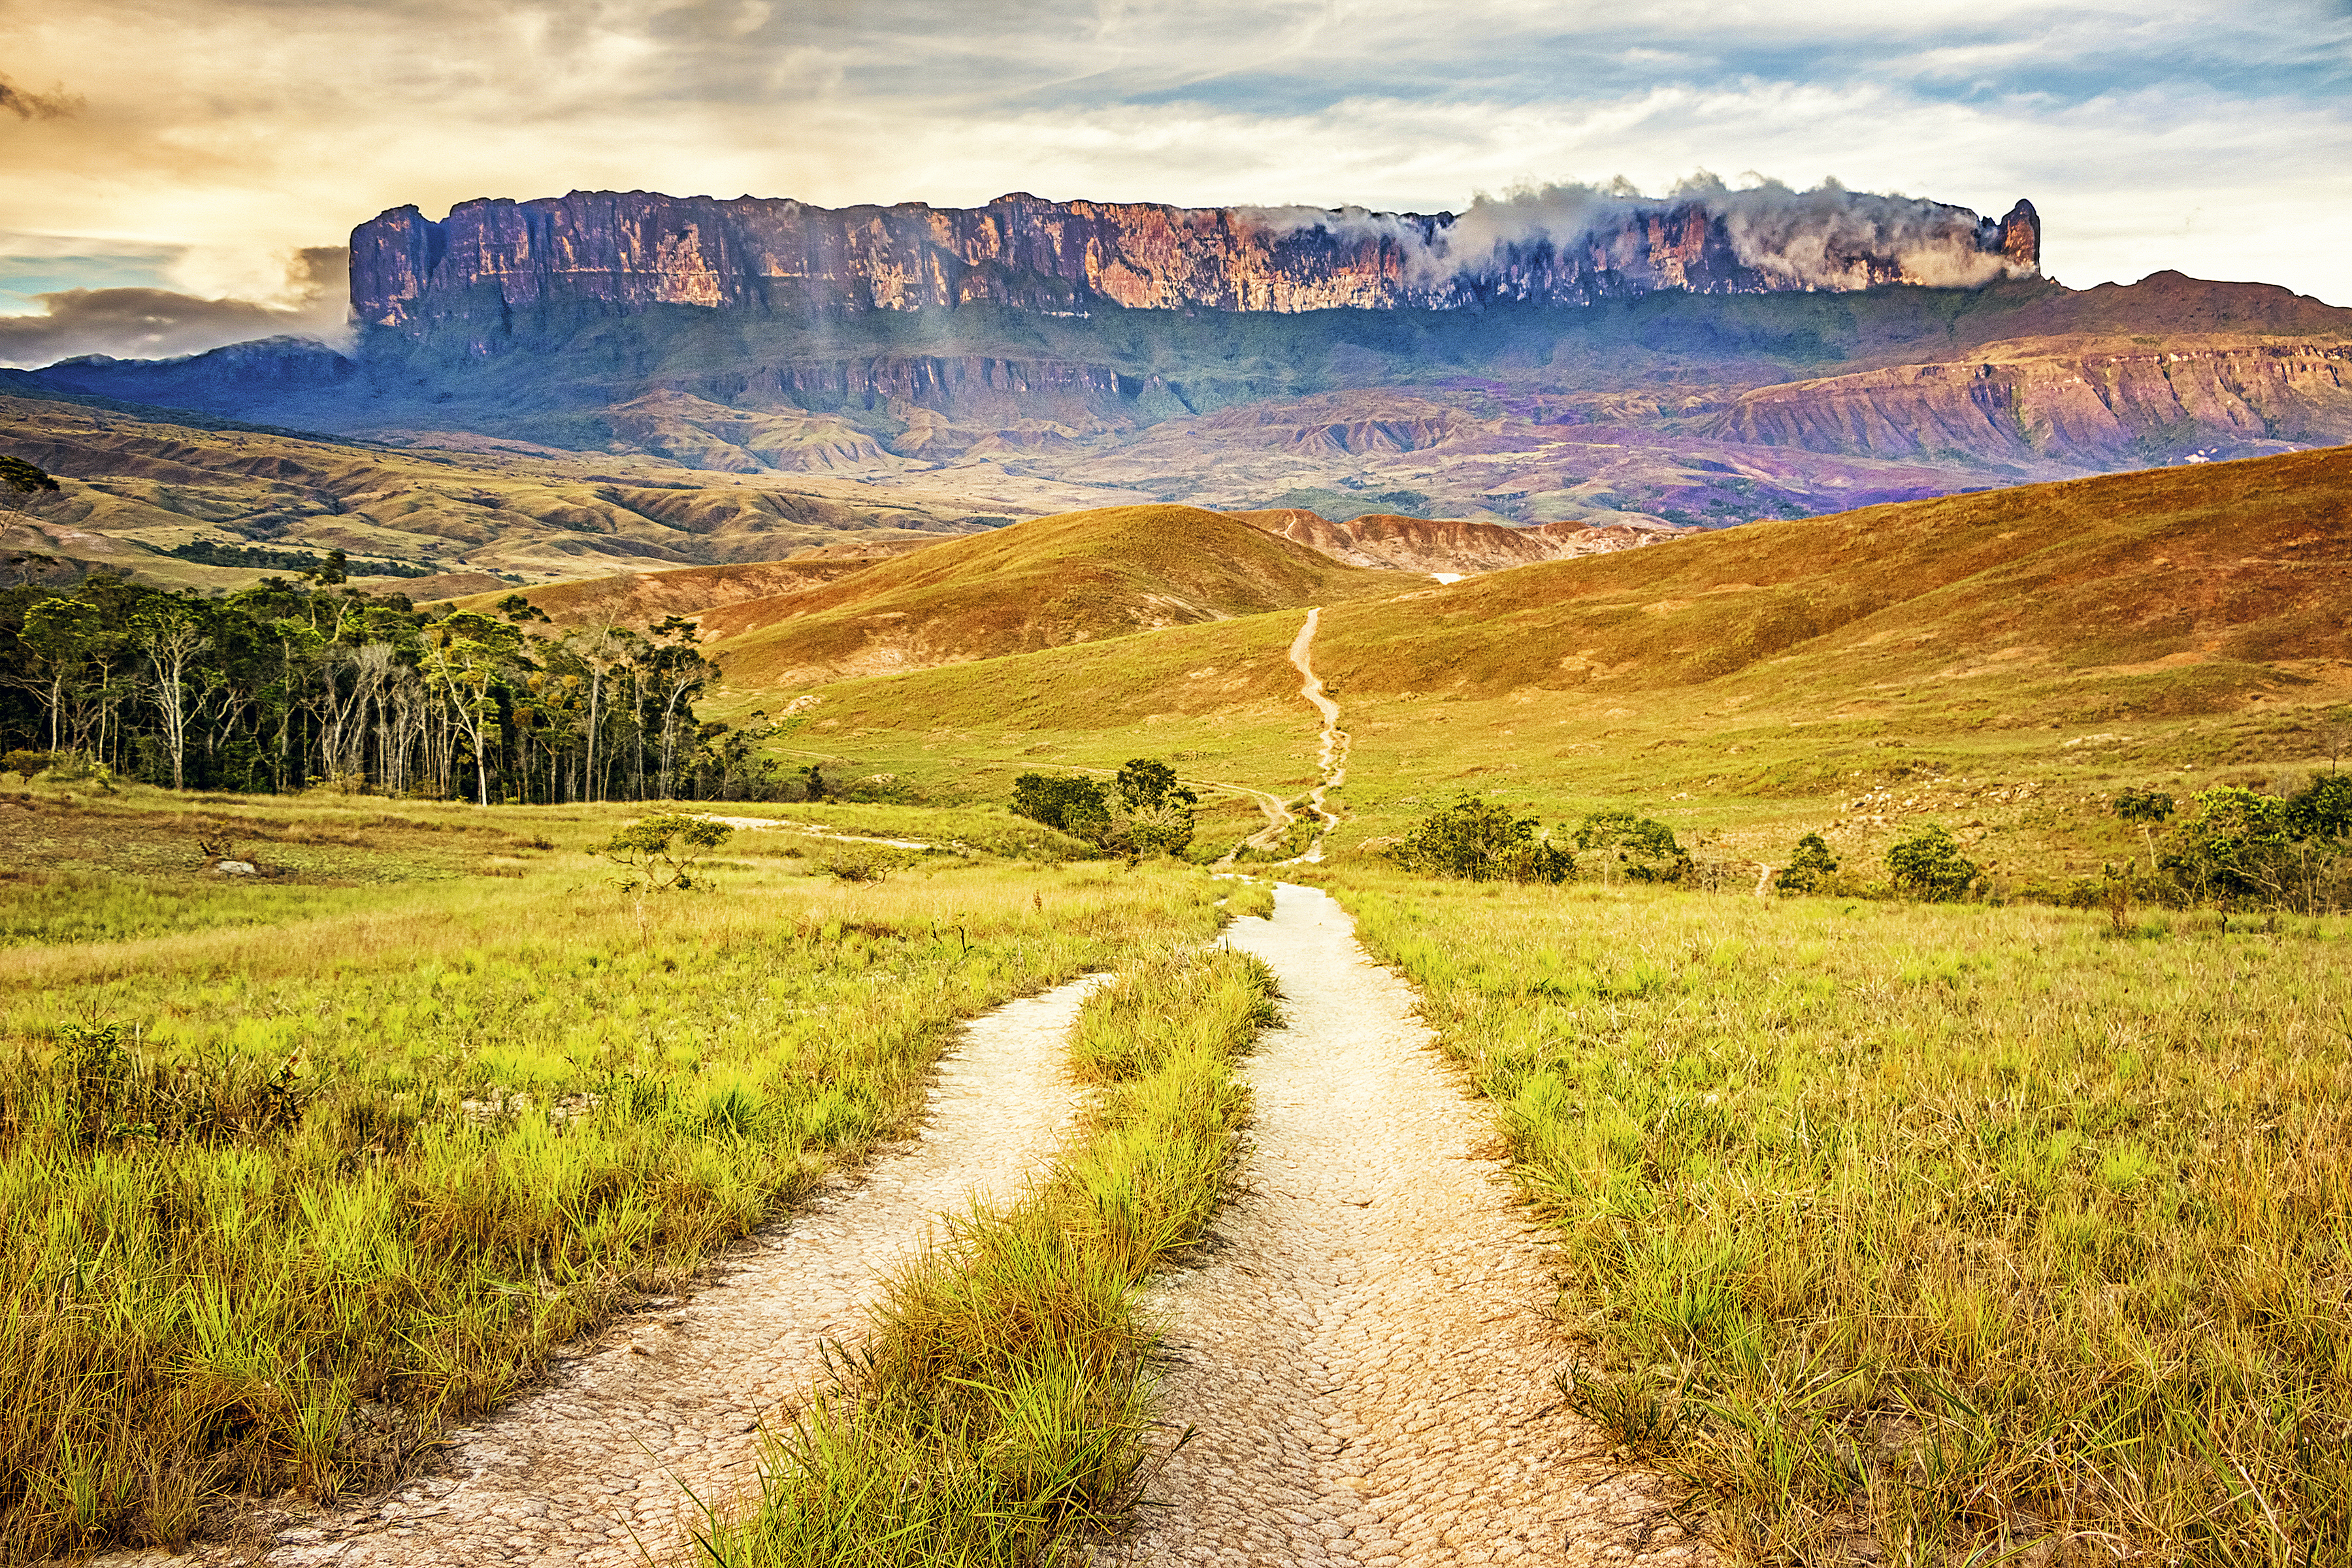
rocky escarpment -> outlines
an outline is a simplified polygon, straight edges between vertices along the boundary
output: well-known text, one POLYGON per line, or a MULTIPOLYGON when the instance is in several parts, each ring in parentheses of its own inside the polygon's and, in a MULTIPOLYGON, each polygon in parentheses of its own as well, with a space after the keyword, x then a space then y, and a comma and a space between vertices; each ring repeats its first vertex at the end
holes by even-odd
POLYGON ((2050 458, 2095 468, 2194 456, 2231 457, 2352 440, 2352 342, 2173 340, 2161 346, 2103 345, 2070 340, 1994 345, 1968 361, 1907 365, 1769 386, 1747 393, 1711 424, 1706 434, 1727 440, 1882 457, 1963 457, 1998 461, 2050 458))
POLYGON ((771 310, 917 310, 988 302, 1065 315, 1101 307, 1294 312, 1331 309, 1454 308, 1497 300, 1575 305, 1672 289, 1710 293, 1862 289, 1882 284, 1970 285, 2038 271, 2041 226, 2028 202, 1996 222, 1958 206, 1838 191, 1796 192, 1711 192, 1665 200, 1580 192, 1577 201, 1485 203, 1462 216, 1293 208, 1184 208, 1145 203, 1053 202, 1018 193, 968 210, 908 204, 828 209, 790 200, 577 192, 556 199, 465 202, 436 222, 412 206, 390 210, 352 233, 353 312, 363 326, 417 330, 446 322, 487 327, 546 304, 572 304, 623 312, 666 305, 771 310))

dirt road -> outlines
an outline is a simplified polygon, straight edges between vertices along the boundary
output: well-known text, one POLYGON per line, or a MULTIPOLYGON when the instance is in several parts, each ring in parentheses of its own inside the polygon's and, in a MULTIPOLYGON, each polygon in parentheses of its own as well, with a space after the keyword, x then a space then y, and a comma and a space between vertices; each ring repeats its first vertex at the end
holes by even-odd
POLYGON ((1265 1037, 1248 1069, 1258 1097, 1244 1197, 1222 1223, 1211 1262, 1155 1289, 1178 1363, 1163 1389, 1162 1419, 1198 1429, 1160 1476, 1139 1534, 1097 1560, 1155 1564, 1486 1563, 1697 1564, 1712 1560, 1667 1510, 1658 1479, 1605 1460, 1606 1439, 1563 1407, 1551 1380, 1567 1353, 1553 1321, 1544 1240, 1512 1208, 1487 1110, 1469 1100, 1413 1016, 1412 990, 1362 954, 1348 915, 1321 891, 1283 885, 1272 921, 1241 920, 1228 940, 1271 963, 1282 979, 1289 1026, 1265 1037))
MULTIPOLYGON (((880 1279, 932 1234, 941 1213, 962 1210, 974 1195, 1010 1200, 1061 1146, 1079 1100, 1065 1073, 1065 1043, 1081 1001, 1099 976, 1013 1003, 967 1025, 961 1045, 944 1062, 920 1137, 883 1152, 858 1177, 843 1181, 805 1210, 762 1229, 722 1263, 709 1286, 667 1311, 625 1321, 580 1358, 559 1364, 546 1384, 471 1428, 457 1431, 446 1470, 348 1512, 297 1521, 278 1531, 262 1561, 281 1565, 366 1564, 395 1568, 520 1568, 635 1563, 674 1555, 697 1511, 688 1490, 714 1503, 756 1488, 761 1422, 788 1418, 818 1374, 821 1342, 860 1335, 880 1279)), ((105 1559, 110 1564, 189 1563, 192 1558, 138 1552, 105 1559)), ((202 1563, 244 1561, 219 1547, 192 1559, 202 1563)))

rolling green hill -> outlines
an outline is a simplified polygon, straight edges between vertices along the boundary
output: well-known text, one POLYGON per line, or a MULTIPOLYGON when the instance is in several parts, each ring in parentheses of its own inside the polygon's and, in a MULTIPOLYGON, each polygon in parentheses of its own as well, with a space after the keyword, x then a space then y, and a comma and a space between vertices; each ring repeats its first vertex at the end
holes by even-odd
MULTIPOLYGON (((1312 657, 1352 738, 1334 854, 1399 830, 1447 791, 1469 787, 1546 814, 1637 799, 1726 858, 1769 861, 1801 831, 1828 831, 1843 852, 1873 857, 1907 815, 1953 823, 1965 840, 2055 873, 2096 872, 2101 854, 2133 853, 2101 803, 2120 780, 2180 792, 2326 766, 2351 729, 2352 449, 2339 448, 1929 500, 1707 533, 1616 554, 1528 565, 1444 586, 1372 573, 1365 598, 1327 597, 1312 657)), ((1318 777, 1317 721, 1285 657, 1305 617, 1294 608, 888 676, 794 686, 736 663, 713 708, 739 713, 801 695, 784 746, 942 798, 1003 798, 1015 773, 1041 766, 1114 767, 1132 755, 1164 756, 1196 782, 1232 787, 1202 834, 1236 837, 1261 821, 1250 792, 1293 799, 1318 777)))
POLYGON ((719 606, 700 620, 731 688, 772 689, 854 675, 954 664, 1129 637, 1133 633, 1232 619, 1307 604, 1347 601, 1394 592, 1396 574, 1349 566, 1221 514, 1181 506, 1139 506, 1090 510, 1042 519, 923 549, 809 591, 719 606))
MULTIPOLYGON (((1617 554, 1538 563, 1399 594, 1397 576, 1362 574, 1363 596, 1328 610, 1315 647, 1318 669, 1353 697, 1490 699, 1526 693, 1580 700, 1737 682, 1743 692, 1824 709, 1928 688, 2008 687, 2021 680, 2099 682, 2174 707, 2229 704, 2260 689, 2294 688, 2345 657, 2352 570, 2352 447, 1887 505, 1825 518, 1754 524, 1617 554)), ((1297 624, 1289 615, 1174 628, 1140 641, 1055 649, 979 670, 964 667, 834 688, 826 696, 842 722, 881 727, 1018 709, 1025 724, 1074 729, 1157 714, 1202 714, 1287 697, 1297 681, 1281 657, 1297 624)), ((893 568, 939 562, 1005 535, 937 547, 893 568)), ((730 684, 754 685, 766 666, 730 663, 730 684)), ((1025 527, 1048 532, 1075 520, 1046 519, 1025 527)))

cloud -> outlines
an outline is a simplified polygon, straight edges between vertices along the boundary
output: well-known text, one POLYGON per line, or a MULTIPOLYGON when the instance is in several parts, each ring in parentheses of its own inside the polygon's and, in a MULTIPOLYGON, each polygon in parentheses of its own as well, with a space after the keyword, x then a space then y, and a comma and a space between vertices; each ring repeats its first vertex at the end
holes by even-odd
POLYGON ((340 347, 348 345, 348 247, 309 247, 295 254, 287 271, 298 299, 290 305, 236 299, 206 299, 157 288, 133 287, 65 289, 35 295, 44 309, 37 314, 0 316, 0 364, 29 369, 83 355, 104 354, 118 358, 162 358, 195 353, 237 342, 273 336, 300 336, 340 347))
POLYGON ((0 76, 0 109, 24 121, 59 119, 79 113, 85 106, 85 100, 79 96, 59 92, 42 94, 19 88, 4 76, 0 76))

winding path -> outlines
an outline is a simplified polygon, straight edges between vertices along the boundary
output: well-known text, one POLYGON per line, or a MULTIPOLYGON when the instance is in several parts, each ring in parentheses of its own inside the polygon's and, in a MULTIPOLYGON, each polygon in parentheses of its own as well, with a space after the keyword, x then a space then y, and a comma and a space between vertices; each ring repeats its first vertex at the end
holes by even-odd
MULTIPOLYGON (((1350 737, 1339 727, 1339 709, 1311 666, 1312 643, 1319 626, 1320 606, 1310 608, 1306 621, 1288 649, 1288 660, 1301 676, 1300 696, 1315 707, 1322 720, 1318 761, 1318 781, 1308 795, 1308 803, 1319 823, 1307 850, 1276 865, 1319 862, 1323 858, 1323 840, 1339 824, 1339 818, 1327 807, 1327 792, 1344 784, 1350 737)), ((1296 817, 1279 798, 1247 787, 1218 784, 1211 786, 1252 796, 1269 817, 1268 826, 1247 837, 1214 863, 1217 869, 1232 868, 1244 849, 1278 850, 1296 817)))
POLYGON ((1308 848, 1293 862, 1318 862, 1323 858, 1323 840, 1339 824, 1339 817, 1326 807, 1327 792, 1344 784, 1350 737, 1339 727, 1339 710, 1311 665, 1312 644, 1319 625, 1320 606, 1310 609, 1307 619, 1288 650, 1288 660, 1303 678, 1299 694, 1317 709, 1322 720, 1318 766, 1320 779, 1310 794, 1309 803, 1322 824, 1308 848))
MULTIPOLYGON (((693 1498, 716 1504, 756 1488, 763 1422, 774 1425, 803 1399, 819 1372, 822 1344, 859 1335, 881 1279, 935 1233, 939 1216, 981 1199, 1011 1200, 1063 1143, 1082 1096, 1065 1077, 1065 1041, 1095 976, 1010 1004, 966 1025, 961 1044, 943 1062, 919 1139, 886 1150, 859 1174, 839 1178, 807 1208, 759 1231, 720 1262, 708 1286, 667 1310, 621 1321, 536 1389, 471 1428, 457 1430, 445 1471, 344 1513, 315 1517, 279 1529, 260 1561, 278 1565, 368 1564, 394 1568, 519 1568, 637 1563, 673 1555, 699 1515, 693 1498)), ((141 1552, 107 1560, 121 1564, 192 1561, 141 1552)), ((253 1561, 226 1550, 202 1554, 199 1563, 253 1561)))
POLYGON ((1607 1439, 1564 1408, 1551 1380, 1567 1357, 1549 1309, 1554 1298, 1544 1237, 1515 1212, 1501 1165, 1486 1155, 1493 1121, 1438 1059, 1408 987, 1363 954, 1346 912, 1320 891, 1282 884, 1272 921, 1240 920, 1228 940, 1268 961, 1282 979, 1289 1026, 1265 1037, 1249 1068, 1257 1106, 1244 1199, 1226 1215, 1206 1265, 1154 1288, 1175 1364, 1161 1387, 1160 1418, 1196 1430, 1160 1472, 1135 1536, 1097 1554, 1098 1563, 1248 1565, 1528 1563, 1663 1565, 1712 1561, 1668 1510, 1659 1479, 1606 1460, 1607 1439))

